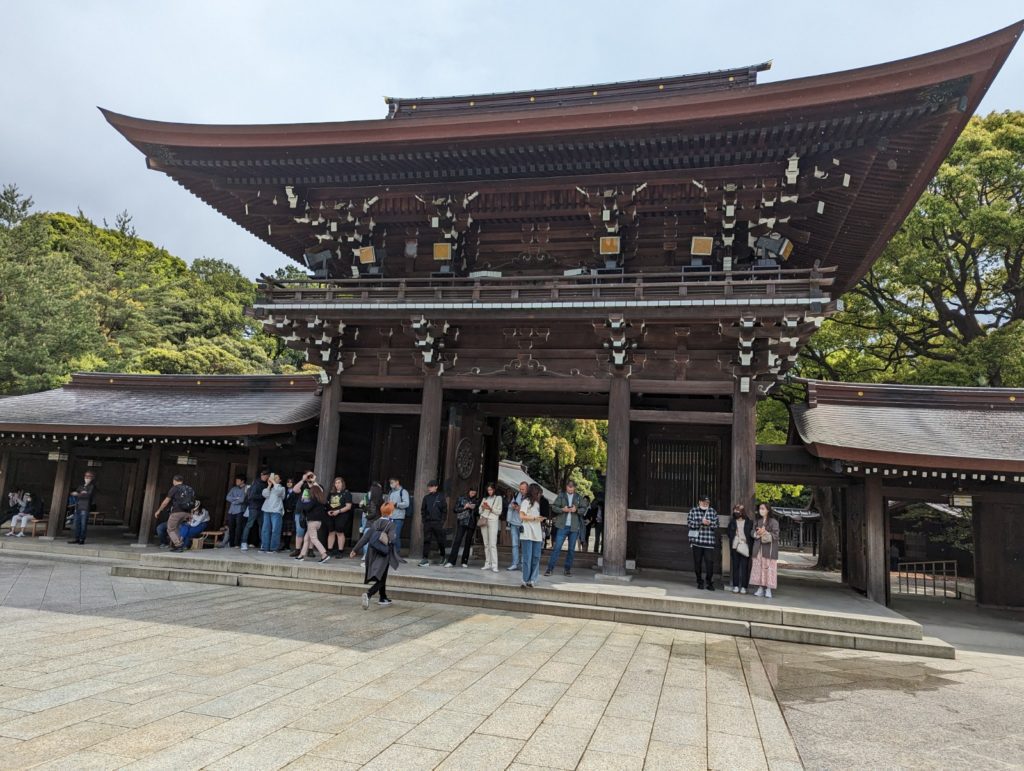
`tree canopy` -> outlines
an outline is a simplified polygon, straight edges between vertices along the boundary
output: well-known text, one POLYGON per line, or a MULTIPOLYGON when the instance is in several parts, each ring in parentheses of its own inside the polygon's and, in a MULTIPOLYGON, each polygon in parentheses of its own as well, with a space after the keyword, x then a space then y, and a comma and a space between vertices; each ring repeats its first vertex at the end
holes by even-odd
POLYGON ((510 418, 503 421, 501 442, 502 456, 523 462, 534 477, 554 491, 562 490, 569 480, 574 480, 582 494, 593 497, 599 477, 604 473, 607 460, 607 421, 576 420, 565 418, 510 418))
POLYGON ((261 373, 293 371, 302 364, 300 358, 244 315, 244 308, 255 300, 256 286, 234 266, 220 259, 200 258, 190 264, 136 235, 128 214, 119 214, 113 226, 98 226, 81 214, 32 213, 32 198, 22 195, 14 185, 6 185, 0 193, 0 303, 6 311, 0 315, 0 393, 25 392, 53 387, 65 381, 72 371, 102 371, 152 373, 261 373))

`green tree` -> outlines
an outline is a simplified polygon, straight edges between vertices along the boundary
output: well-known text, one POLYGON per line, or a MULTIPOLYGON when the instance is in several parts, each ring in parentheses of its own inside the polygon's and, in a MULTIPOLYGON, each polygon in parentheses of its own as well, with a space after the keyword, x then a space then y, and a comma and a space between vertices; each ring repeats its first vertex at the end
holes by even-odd
POLYGON ((607 421, 558 418, 509 418, 502 423, 502 452, 505 457, 521 461, 526 465, 532 475, 548 487, 556 491, 562 489, 569 480, 574 480, 582 494, 593 497, 598 477, 607 464, 607 421))

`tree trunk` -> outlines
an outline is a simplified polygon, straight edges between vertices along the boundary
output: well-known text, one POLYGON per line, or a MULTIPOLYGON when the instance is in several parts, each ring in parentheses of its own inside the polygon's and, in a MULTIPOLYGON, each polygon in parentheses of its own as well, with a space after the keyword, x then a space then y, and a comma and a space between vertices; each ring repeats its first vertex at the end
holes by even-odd
POLYGON ((812 501, 821 514, 818 551, 818 561, 816 567, 823 570, 836 570, 840 568, 839 532, 838 489, 829 487, 815 487, 812 496, 812 501))

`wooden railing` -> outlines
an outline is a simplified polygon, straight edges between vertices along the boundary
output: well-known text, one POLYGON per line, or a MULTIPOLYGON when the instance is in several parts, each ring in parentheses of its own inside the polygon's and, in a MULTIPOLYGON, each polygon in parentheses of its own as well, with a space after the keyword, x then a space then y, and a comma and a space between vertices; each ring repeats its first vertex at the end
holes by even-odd
POLYGON ((958 566, 955 560, 939 561, 903 562, 897 563, 895 593, 908 595, 942 597, 960 599, 958 583, 958 566))
POLYGON ((291 303, 377 303, 458 302, 462 303, 533 302, 612 302, 720 298, 824 298, 824 290, 833 284, 835 268, 788 269, 772 268, 693 273, 682 271, 609 275, 422 278, 372 278, 293 281, 282 283, 269 280, 261 282, 258 304, 291 303))

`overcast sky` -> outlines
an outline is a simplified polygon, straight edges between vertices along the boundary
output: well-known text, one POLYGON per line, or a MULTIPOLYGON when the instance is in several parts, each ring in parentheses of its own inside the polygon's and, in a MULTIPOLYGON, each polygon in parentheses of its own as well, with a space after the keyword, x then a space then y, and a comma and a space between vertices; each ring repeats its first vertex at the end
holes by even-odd
MULTIPOLYGON (((34 198, 38 209, 74 211, 80 208, 97 223, 127 209, 139 234, 188 260, 203 256, 227 259, 252 277, 287 263, 288 259, 230 222, 162 175, 146 170, 142 155, 104 122, 96 106, 143 118, 199 123, 276 123, 382 118, 387 112, 382 96, 434 96, 588 84, 690 73, 774 60, 773 70, 759 76, 762 83, 870 65, 938 49, 994 31, 1024 17, 1024 3, 1014 0, 884 0, 789 2, 542 0, 323 1, 316 3, 198 0, 116 2, 24 0, 0 4, 0 49, 5 67, 0 82, 0 184, 13 182, 34 198)), ((1018 45, 988 94, 981 111, 1024 109, 1024 44, 1018 45)))

